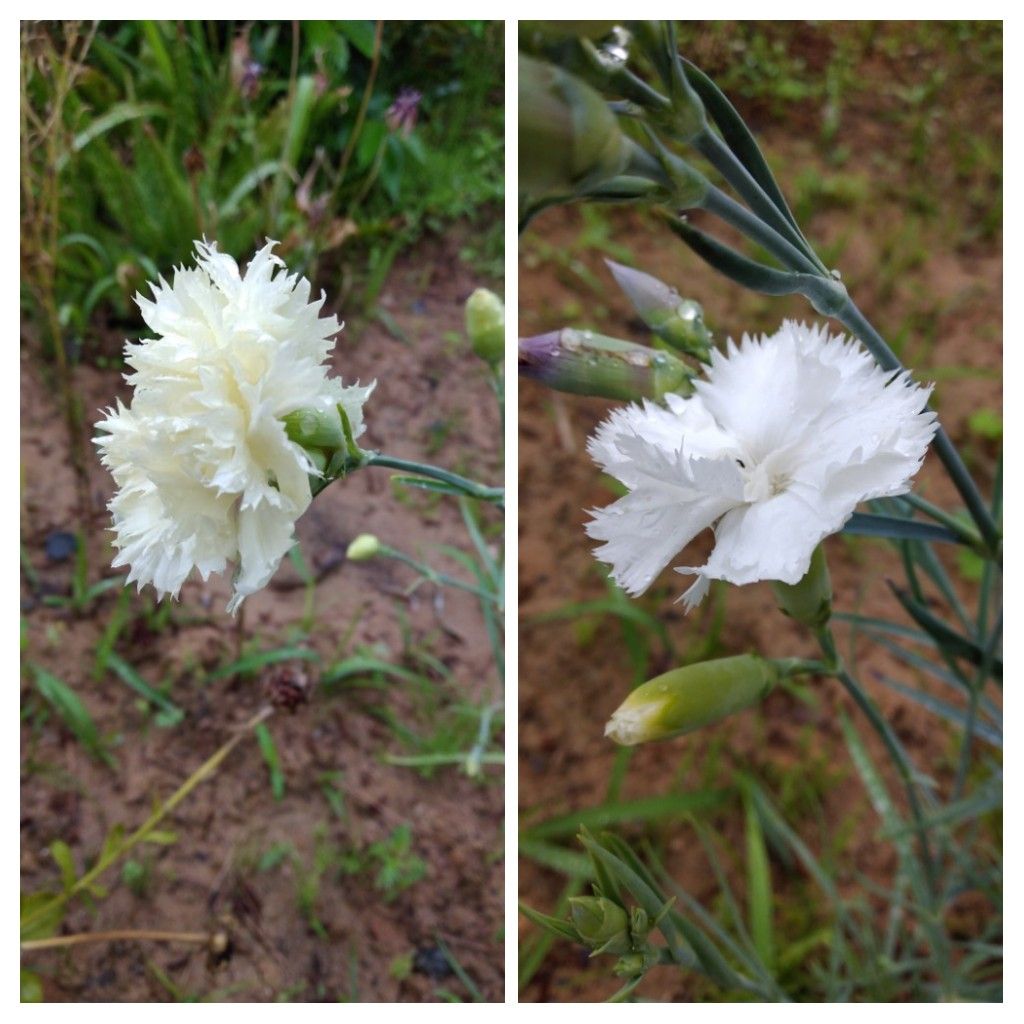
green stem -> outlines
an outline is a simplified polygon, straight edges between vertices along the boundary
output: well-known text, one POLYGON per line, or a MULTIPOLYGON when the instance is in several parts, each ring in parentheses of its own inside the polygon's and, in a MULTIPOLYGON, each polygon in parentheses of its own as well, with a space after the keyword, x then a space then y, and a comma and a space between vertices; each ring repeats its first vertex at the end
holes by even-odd
POLYGON ((185 781, 174 794, 161 804, 137 830, 106 851, 91 869, 79 878, 66 890, 22 919, 21 928, 23 932, 39 920, 44 920, 73 896, 86 889, 110 867, 126 853, 148 837, 158 824, 202 782, 213 774, 228 755, 255 727, 269 717, 275 710, 269 706, 264 708, 251 719, 230 739, 224 744, 185 781))
POLYGON ((922 857, 930 891, 934 894, 937 888, 936 866, 927 835, 924 814, 918 795, 912 767, 891 727, 869 695, 845 668, 836 648, 835 639, 828 626, 816 632, 817 639, 831 666, 830 672, 840 681, 881 739, 896 766, 904 787, 921 846, 922 857))
MULTIPOLYGON (((981 533, 990 552, 995 555, 999 552, 1001 540, 998 529, 987 506, 955 447, 940 424, 933 441, 933 446, 981 533)), ((883 369, 900 371, 904 369, 899 359, 850 298, 835 316, 866 345, 883 369)))
POLYGON ((431 567, 398 550, 382 544, 379 550, 380 555, 390 557, 411 567, 426 579, 433 583, 446 585, 469 592, 480 598, 500 605, 501 597, 469 583, 435 570, 431 567))
POLYGON ((811 260, 777 231, 713 185, 701 203, 702 208, 722 219, 762 246, 789 269, 818 276, 818 269, 811 260))
POLYGON ((394 469, 446 483, 462 491, 468 496, 502 505, 504 500, 504 489, 500 487, 492 487, 477 483, 462 476, 441 468, 426 464, 372 452, 366 452, 363 466, 375 466, 394 469))
POLYGON ((756 215, 777 231, 794 246, 804 253, 821 275, 828 276, 828 270, 801 233, 779 210, 727 145, 709 128, 693 139, 692 144, 723 176, 726 180, 748 204, 756 215))

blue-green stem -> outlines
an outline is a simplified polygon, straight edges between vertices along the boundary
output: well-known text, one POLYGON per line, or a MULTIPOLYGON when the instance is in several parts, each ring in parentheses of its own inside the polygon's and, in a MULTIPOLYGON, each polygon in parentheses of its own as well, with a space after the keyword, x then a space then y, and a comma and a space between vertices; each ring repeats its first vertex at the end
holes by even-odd
POLYGON ((774 256, 788 269, 818 276, 818 269, 811 260, 775 229, 717 188, 712 186, 700 205, 705 210, 719 217, 759 244, 774 256))
MULTIPOLYGON (((1001 557, 1001 540, 998 529, 985 502, 955 447, 940 424, 932 444, 950 478, 956 487, 992 555, 1001 557)), ((904 369, 899 359, 850 298, 836 314, 836 318, 864 343, 884 370, 900 371, 904 369)))
POLYGON ((707 129, 691 141, 693 146, 705 157, 748 204, 756 215, 773 228, 806 256, 817 272, 828 277, 828 270, 801 233, 775 205, 727 145, 711 130, 707 129))
POLYGON ((441 482, 458 489, 470 497, 502 505, 504 500, 504 489, 500 487, 492 487, 478 483, 460 475, 435 466, 373 452, 365 452, 364 466, 375 466, 394 469, 441 482))
POLYGON ((927 835, 927 828, 911 766, 901 745, 881 711, 855 678, 846 669, 838 653, 834 637, 827 625, 815 633, 828 662, 830 673, 840 681, 881 739, 897 769, 907 795, 908 802, 920 843, 922 858, 930 892, 935 894, 938 882, 936 866, 927 835))

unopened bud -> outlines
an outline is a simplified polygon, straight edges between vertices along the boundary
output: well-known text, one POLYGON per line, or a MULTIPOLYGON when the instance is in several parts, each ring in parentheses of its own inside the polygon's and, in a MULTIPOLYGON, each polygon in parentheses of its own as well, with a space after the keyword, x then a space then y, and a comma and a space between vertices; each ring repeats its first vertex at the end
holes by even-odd
POLYGON ((624 908, 607 898, 591 896, 569 898, 571 921, 583 942, 593 950, 621 955, 632 951, 629 928, 629 918, 624 908))
POLYGON ((778 581, 772 581, 772 588, 780 609, 789 617, 813 629, 821 629, 829 620, 831 615, 832 597, 831 581, 823 546, 819 544, 814 550, 808 571, 798 583, 791 585, 778 581))
POLYGON ((519 129, 520 185, 527 194, 536 197, 571 194, 594 186, 623 172, 629 163, 631 146, 604 99, 583 81, 556 66, 519 55, 519 129))
POLYGON ((668 352, 580 330, 566 329, 519 341, 519 375, 541 382, 555 390, 627 401, 638 401, 643 398, 661 399, 668 392, 690 393, 692 373, 682 361, 668 352))
POLYGON ((489 289, 479 288, 472 293, 465 305, 465 318, 466 330, 476 354, 488 363, 495 364, 500 362, 504 353, 505 308, 501 299, 489 289))
POLYGON ((618 743, 628 746, 688 733, 756 703, 767 695, 779 677, 779 669, 775 664, 756 655, 739 655, 678 668, 653 679, 634 690, 613 714, 604 732, 618 743))
POLYGON ((657 336, 674 348, 706 363, 710 357, 712 335, 704 323, 702 307, 696 301, 681 297, 676 290, 653 276, 608 260, 607 263, 621 289, 629 299, 638 315, 657 336))
POLYGON ((360 534, 349 545, 346 551, 346 558, 351 561, 360 561, 372 559, 381 551, 381 544, 378 538, 371 534, 360 534))

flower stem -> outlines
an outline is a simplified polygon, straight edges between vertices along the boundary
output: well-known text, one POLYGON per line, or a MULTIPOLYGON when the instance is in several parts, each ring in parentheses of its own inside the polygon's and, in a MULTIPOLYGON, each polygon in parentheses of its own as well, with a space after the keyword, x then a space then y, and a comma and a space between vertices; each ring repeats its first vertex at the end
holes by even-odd
POLYGON ((379 551, 380 555, 392 558, 411 567, 430 582, 449 586, 466 591, 480 598, 500 605, 502 597, 474 585, 433 569, 432 567, 394 548, 381 544, 379 551))
POLYGON ((73 896, 86 889, 111 866, 131 849, 146 839, 159 823, 201 783, 214 774, 226 757, 255 727, 273 714, 273 707, 267 706, 256 714, 191 775, 185 781, 167 800, 160 804, 147 820, 134 832, 119 842, 111 845, 91 869, 80 877, 66 890, 21 919, 22 932, 40 920, 44 920, 73 896))
POLYGON ((96 942, 131 941, 148 941, 179 942, 193 944, 204 944, 210 942, 210 935, 205 933, 179 932, 156 930, 120 930, 57 936, 35 940, 22 941, 20 947, 23 952, 35 951, 73 946, 96 942))
POLYGON ((830 673, 840 681, 881 739, 897 769, 904 787, 920 843, 922 856, 930 891, 935 893, 937 885, 936 866, 928 839, 923 810, 918 795, 912 767, 898 739, 876 704, 858 682, 846 669, 838 653, 834 637, 828 626, 816 632, 816 636, 830 666, 830 673))
POLYGON ((480 484, 460 475, 435 466, 373 452, 366 452, 365 466, 376 466, 394 469, 439 481, 457 489, 468 496, 481 500, 493 502, 501 506, 504 500, 504 489, 480 484))
MULTIPOLYGON (((933 442, 933 446, 981 533, 990 552, 994 555, 1000 550, 1000 534, 988 508, 955 447, 940 424, 933 442)), ((904 368, 896 355, 850 298, 835 316, 867 346, 883 369, 898 371, 904 368)))
POLYGON ((742 232, 749 238, 762 246, 789 269, 819 276, 819 270, 810 259, 775 228, 736 202, 718 188, 712 186, 701 203, 702 208, 715 215, 742 232))
POLYGON ((692 144, 723 176, 727 181, 748 204, 756 215, 807 256, 819 273, 827 276, 827 269, 800 232, 775 205, 727 145, 709 128, 694 138, 692 144))

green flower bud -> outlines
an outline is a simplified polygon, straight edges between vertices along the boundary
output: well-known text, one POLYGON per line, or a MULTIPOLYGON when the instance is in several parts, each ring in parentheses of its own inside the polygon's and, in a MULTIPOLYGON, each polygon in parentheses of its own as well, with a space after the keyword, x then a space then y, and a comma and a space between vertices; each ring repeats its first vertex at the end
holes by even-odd
POLYGON ((607 264, 620 287, 629 299, 639 316, 656 335, 672 347, 703 362, 709 361, 712 337, 704 322, 702 306, 694 300, 682 298, 676 290, 649 274, 606 260, 607 264))
POLYGON ((687 733, 719 720, 764 698, 778 680, 779 670, 776 665, 756 655, 740 655, 687 666, 673 670, 643 684, 631 693, 614 713, 606 726, 605 733, 618 743, 627 746, 687 733))
POLYGON ((323 410, 301 409, 284 416, 283 420, 288 438, 306 449, 345 449, 346 444, 341 422, 337 409, 323 410))
POLYGON ((482 359, 491 364, 498 364, 502 359, 504 352, 505 309, 502 300, 489 289, 479 288, 472 293, 465 305, 465 319, 466 329, 476 354, 482 359))
POLYGON ((621 955, 632 951, 628 914, 620 905, 605 897, 570 897, 570 918, 582 942, 593 950, 621 955))
POLYGON ((780 609, 789 617, 813 629, 820 629, 830 620, 832 605, 832 587, 823 545, 819 544, 814 550, 808 571, 795 586, 773 580, 771 585, 780 609))
POLYGON ((616 975, 624 977, 634 977, 644 973, 659 963, 659 957, 656 949, 650 946, 642 950, 620 957, 613 970, 616 975))
POLYGON ((592 187, 620 174, 629 164, 631 145, 622 132, 617 119, 601 96, 581 80, 556 66, 521 55, 519 59, 519 129, 520 185, 527 194, 535 197, 570 194, 592 187))
POLYGON ((360 561, 372 559, 380 552, 382 546, 378 538, 371 534, 360 534, 350 543, 346 551, 347 560, 360 561))
POLYGON ((629 401, 638 401, 643 398, 661 399, 668 392, 690 393, 692 373, 686 365, 671 353, 585 331, 567 328, 545 335, 519 340, 519 374, 557 390, 629 401))

